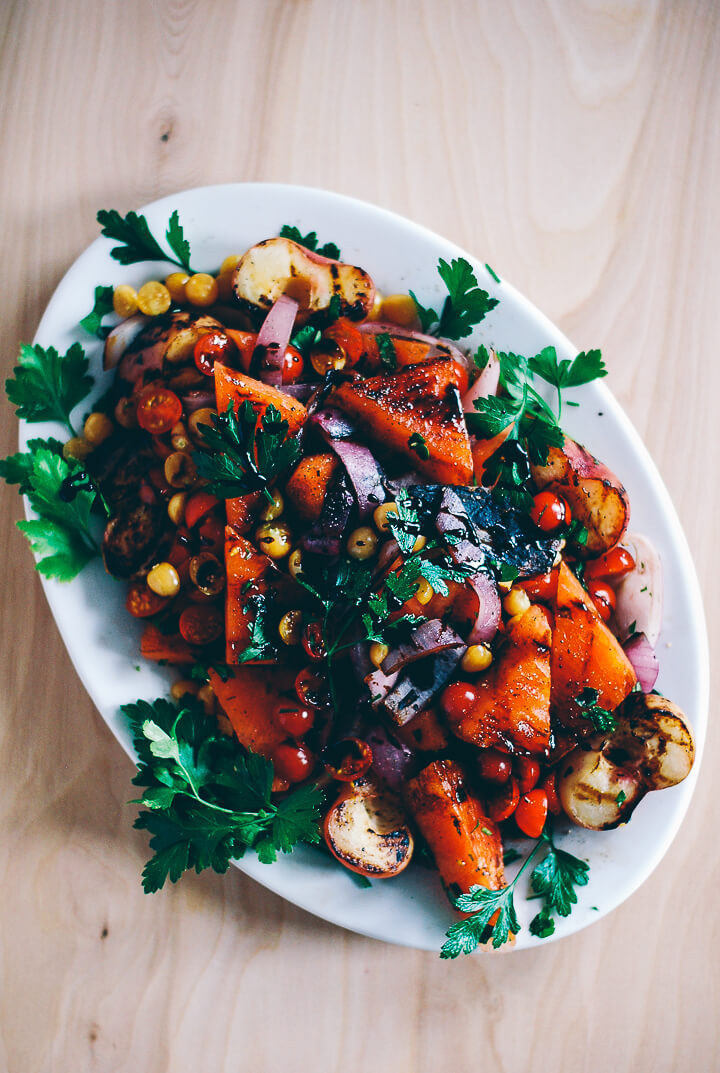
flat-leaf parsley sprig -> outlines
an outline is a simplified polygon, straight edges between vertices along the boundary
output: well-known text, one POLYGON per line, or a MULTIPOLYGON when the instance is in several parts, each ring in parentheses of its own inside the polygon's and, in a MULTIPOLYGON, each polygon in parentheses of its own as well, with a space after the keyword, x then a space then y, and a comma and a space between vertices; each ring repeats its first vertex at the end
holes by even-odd
POLYGON ((441 258, 438 263, 438 274, 449 292, 440 314, 433 309, 422 305, 413 291, 409 292, 415 303, 423 331, 442 337, 457 340, 467 337, 472 331, 498 303, 498 299, 493 298, 480 287, 472 267, 465 258, 454 259, 449 263, 441 258))
POLYGON ((213 426, 199 425, 204 444, 210 448, 210 452, 196 451, 193 455, 199 474, 208 481, 209 491, 221 498, 232 498, 256 491, 262 491, 268 500, 273 501, 269 485, 272 480, 298 460, 301 449, 297 438, 289 437, 289 426, 275 406, 269 405, 260 419, 248 400, 240 404, 232 404, 224 414, 212 415, 213 426))
MULTIPOLYGON (((530 509, 532 505, 530 465, 545 465, 550 447, 563 445, 564 435, 559 422, 562 406, 562 393, 564 389, 588 383, 608 374, 599 351, 580 352, 572 361, 567 359, 559 361, 554 347, 546 347, 537 355, 528 357, 510 352, 496 352, 500 368, 499 382, 501 394, 475 400, 475 412, 465 414, 469 432, 487 440, 506 432, 504 441, 486 461, 483 474, 483 484, 492 485, 497 498, 504 499, 523 509, 530 509), (535 376, 556 388, 557 394, 557 416, 533 384, 535 376)), ((488 353, 481 347, 476 357, 482 359, 488 353)))
POLYGON ((577 901, 576 888, 587 885, 589 878, 589 864, 555 846, 550 825, 545 830, 528 854, 514 878, 500 890, 491 890, 474 884, 468 893, 461 894, 452 901, 457 909, 470 915, 450 926, 440 953, 440 958, 449 959, 474 952, 479 945, 491 941, 493 948, 498 949, 521 930, 514 903, 514 892, 519 879, 541 849, 547 848, 546 854, 533 870, 530 877, 531 897, 542 898, 543 906, 528 926, 531 934, 544 939, 555 932, 554 914, 568 917, 577 901))
POLYGON ((259 755, 245 750, 235 738, 221 734, 213 720, 208 718, 198 703, 187 698, 180 709, 162 698, 152 703, 141 701, 123 706, 122 711, 129 720, 138 757, 138 770, 133 782, 144 789, 136 803, 148 810, 140 812, 134 826, 151 832, 150 846, 154 854, 143 869, 143 886, 147 894, 159 890, 168 879, 175 883, 186 870, 211 868, 221 874, 251 847, 263 863, 273 863, 279 853, 289 853, 298 842, 318 843, 322 794, 315 785, 302 786, 275 803, 271 798, 273 763, 259 755))
POLYGON ((184 234, 177 209, 171 214, 165 234, 166 241, 175 256, 169 255, 153 235, 148 224, 146 217, 133 211, 129 212, 123 217, 116 209, 98 211, 97 220, 102 226, 102 235, 121 243, 110 251, 113 258, 123 265, 128 265, 144 261, 166 261, 177 265, 189 273, 193 272, 190 262, 190 245, 184 234))
POLYGON ((89 394, 94 382, 88 371, 89 363, 83 347, 75 341, 63 356, 52 346, 45 348, 38 344, 21 344, 18 366, 13 369, 14 377, 6 380, 5 387, 8 398, 16 408, 17 416, 31 422, 53 420, 63 423, 73 437, 77 434, 71 420, 72 411, 89 394))
POLYGON ((282 226, 279 234, 281 238, 286 238, 321 256, 336 260, 340 259, 341 253, 339 248, 336 244, 331 242, 318 246, 318 237, 316 232, 312 231, 304 235, 296 226, 286 224, 282 226))

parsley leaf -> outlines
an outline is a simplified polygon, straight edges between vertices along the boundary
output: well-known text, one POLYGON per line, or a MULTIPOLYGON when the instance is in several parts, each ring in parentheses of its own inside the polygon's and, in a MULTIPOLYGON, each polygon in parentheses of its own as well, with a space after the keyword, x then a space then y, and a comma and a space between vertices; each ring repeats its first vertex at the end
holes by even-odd
POLYGON ((219 873, 227 870, 231 861, 253 846, 264 864, 275 860, 278 852, 287 853, 300 841, 319 842, 319 810, 323 799, 316 786, 303 786, 276 803, 271 800, 273 769, 270 761, 246 750, 233 738, 223 736, 194 700, 178 709, 164 699, 151 703, 140 701, 121 708, 130 723, 138 756, 138 770, 133 782, 145 789, 137 802, 147 810, 140 813, 134 826, 150 831, 153 856, 143 869, 143 886, 147 893, 160 889, 168 879, 175 883, 186 870, 212 868, 219 873))
POLYGON ((508 941, 510 934, 518 934, 520 927, 515 910, 513 894, 514 882, 498 890, 490 890, 478 885, 471 886, 469 894, 462 894, 453 902, 460 911, 473 914, 451 925, 447 932, 446 939, 439 956, 444 959, 456 958, 461 954, 470 954, 482 943, 491 938, 495 950, 508 941), (497 918, 491 926, 491 920, 497 912, 497 918))
POLYGON ((314 230, 305 235, 295 226, 286 224, 281 227, 280 233, 280 237, 287 238, 308 249, 317 253, 321 256, 327 257, 334 260, 339 260, 341 255, 339 247, 334 243, 326 243, 319 247, 317 234, 314 230))
POLYGON ((591 687, 585 687, 575 699, 577 706, 581 709, 584 716, 591 721, 595 729, 599 734, 616 730, 617 724, 612 712, 603 708, 598 705, 599 691, 591 687))
POLYGON ((92 311, 80 320, 80 324, 86 331, 104 341, 111 330, 101 324, 104 316, 113 312, 113 287, 100 285, 95 287, 94 296, 94 305, 92 311))
POLYGON ((72 436, 76 434, 70 419, 71 413, 75 406, 87 396, 94 382, 88 371, 88 360, 82 346, 76 341, 63 356, 53 347, 44 348, 38 344, 21 346, 18 366, 14 368, 15 379, 6 380, 5 387, 9 400, 17 409, 17 416, 32 422, 47 420, 56 420, 65 424, 72 436))
MULTIPOLYGON (((16 526, 26 535, 32 549, 40 558, 36 569, 47 577, 63 581, 72 579, 100 551, 90 529, 90 514, 95 498, 95 492, 76 488, 69 502, 64 496, 63 484, 70 477, 81 472, 79 467, 72 467, 51 447, 39 446, 22 456, 13 456, 14 461, 22 457, 22 462, 12 464, 12 476, 18 476, 21 489, 27 495, 32 508, 41 517, 28 521, 19 521, 16 526)), ((38 445, 46 441, 31 441, 38 445)))
POLYGON ((321 331, 312 325, 308 324, 298 330, 293 336, 290 344, 300 351, 304 358, 308 358, 313 347, 321 337, 321 331))
POLYGON ((389 371, 394 371, 398 368, 397 356, 394 344, 390 335, 386 331, 376 334, 376 338, 381 364, 383 368, 389 371))
POLYGON ((438 272, 448 292, 441 314, 428 307, 424 307, 413 292, 409 292, 415 303, 423 332, 431 332, 442 337, 458 340, 470 334, 473 330, 498 303, 497 299, 491 298, 488 293, 480 288, 473 269, 465 258, 454 259, 449 263, 440 258, 438 265, 438 272))
POLYGON ((408 447, 416 453, 420 459, 427 460, 430 456, 430 452, 425 439, 420 433, 416 432, 408 438, 408 447))
POLYGON ((556 847, 550 834, 546 833, 541 838, 548 843, 548 853, 532 872, 530 882, 534 896, 544 899, 544 906, 530 924, 531 933, 543 939, 554 933, 555 923, 551 914, 555 913, 564 917, 568 916, 577 902, 576 888, 587 885, 589 881, 589 865, 571 854, 556 847))
POLYGON ((249 643, 239 656, 239 661, 243 663, 252 660, 273 658, 277 656, 277 651, 269 638, 268 615, 268 608, 265 599, 258 597, 250 597, 247 601, 248 606, 255 605, 255 615, 249 626, 249 643))
POLYGON ((229 408, 225 413, 212 416, 213 426, 199 425, 203 440, 212 453, 197 451, 192 454, 200 476, 207 480, 209 491, 221 498, 232 498, 256 491, 262 491, 270 501, 273 497, 268 487, 269 482, 296 462, 300 454, 300 446, 297 438, 288 436, 288 423, 272 404, 259 419, 251 403, 247 401, 229 408))
POLYGON ((562 402, 562 392, 564 388, 580 386, 607 375, 607 371, 602 358, 601 351, 596 349, 586 352, 581 352, 572 360, 566 359, 559 361, 554 347, 550 346, 528 360, 528 367, 531 372, 535 373, 548 383, 556 387, 558 399, 558 420, 561 414, 562 402))
POLYGON ((41 439, 37 438, 28 441, 28 450, 11 455, 0 461, 0 477, 8 484, 19 484, 18 492, 22 495, 27 493, 32 489, 31 479, 33 468, 33 455, 39 449, 44 448, 62 457, 63 444, 55 438, 41 439))
POLYGON ((185 239, 177 211, 171 215, 166 233, 166 238, 177 258, 169 256, 152 234, 145 216, 132 211, 122 217, 118 211, 114 210, 100 210, 97 214, 97 220, 102 226, 102 235, 122 243, 111 250, 111 256, 123 265, 127 265, 144 261, 166 261, 176 264, 188 272, 192 272, 189 259, 190 253, 189 245, 185 239))

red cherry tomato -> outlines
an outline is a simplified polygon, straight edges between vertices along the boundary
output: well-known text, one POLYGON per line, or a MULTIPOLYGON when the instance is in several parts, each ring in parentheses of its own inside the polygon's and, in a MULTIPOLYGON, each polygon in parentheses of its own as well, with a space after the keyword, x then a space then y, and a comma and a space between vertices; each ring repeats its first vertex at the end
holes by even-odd
POLYGON ((184 515, 185 523, 188 528, 192 528, 200 519, 218 505, 219 501, 216 497, 207 492, 201 491, 191 496, 186 503, 184 515))
POLYGON ((545 825, 548 809, 548 799, 545 790, 537 788, 521 796, 514 813, 515 822, 520 830, 530 838, 539 838, 545 825))
POLYGON ((552 771, 540 782, 540 788, 544 790, 547 796, 548 804, 548 809, 552 815, 559 816, 562 812, 562 806, 557 791, 557 778, 556 771, 552 771))
POLYGON ((568 525, 571 519, 571 514, 567 503, 560 497, 549 491, 541 491, 533 497, 533 507, 530 513, 530 518, 541 531, 548 533, 554 532, 560 528, 568 525))
POLYGON ((367 339, 353 322, 346 318, 340 318, 323 331, 323 338, 331 340, 339 345, 346 355, 346 366, 350 367, 355 365, 366 352, 367 339))
POLYGON ((209 513, 202 517, 197 525, 196 532, 199 538, 200 550, 210 552, 220 558, 224 555, 225 522, 215 514, 209 513))
POLYGON ((346 738, 332 744, 324 750, 321 757, 326 771, 333 778, 339 781, 350 782, 363 776, 369 770, 373 759, 371 747, 366 741, 355 738, 346 738))
POLYGON ((195 344, 193 352, 195 363, 199 371, 209 376, 213 375, 215 360, 221 361, 224 365, 231 361, 238 348, 224 331, 214 330, 199 338, 195 344))
POLYGON ((506 783, 512 773, 512 761, 509 755, 494 749, 490 748, 482 750, 478 758, 478 768, 480 776, 484 781, 499 784, 506 783))
POLYGON ((295 691, 301 704, 316 708, 326 708, 330 702, 327 679, 317 672, 314 667, 306 667, 299 672, 295 680, 295 691))
POLYGON ((273 717, 278 726, 291 736, 295 738, 301 738, 312 728, 315 718, 315 712, 310 708, 304 707, 291 700, 282 699, 276 703, 273 713, 273 717))
POLYGON ((164 609, 169 604, 169 599, 156 594, 144 583, 134 583, 129 589, 126 599, 126 608, 131 615, 140 618, 145 618, 153 615, 164 609))
POLYGON ((323 636, 322 627, 321 623, 316 620, 307 624, 304 629, 302 635, 302 644, 308 656, 311 660, 319 662, 325 659, 327 654, 323 636))
POLYGON ((282 369, 282 384, 292 384, 297 382, 302 379, 304 372, 305 365, 303 357, 300 351, 296 348, 292 346, 288 346, 284 355, 282 369))
POLYGON ((532 601, 537 601, 550 604, 554 603, 557 595, 557 589, 558 571, 554 570, 544 574, 514 581, 514 586, 524 589, 532 601))
POLYGON ((477 702, 479 697, 479 690, 469 682, 457 681, 447 687, 441 697, 441 706, 446 715, 453 721, 461 719, 469 713, 477 702))
POLYGON ((513 765, 513 769, 518 781, 520 792, 524 794, 533 789, 537 784, 540 774, 540 765, 536 759, 529 757, 519 756, 514 758, 513 765))
POLYGON ((597 559, 587 561, 584 574, 586 579, 592 579, 607 580, 611 578, 618 580, 634 570, 636 565, 634 558, 627 549, 617 545, 597 559))
POLYGON ((316 766, 316 758, 304 745, 293 745, 285 743, 276 748, 271 757, 276 775, 290 783, 297 783, 302 781, 310 775, 316 766))
POLYGON ((216 640, 222 635, 224 627, 224 616, 222 608, 215 605, 203 605, 197 604, 185 609, 180 616, 179 623, 179 631, 184 640, 190 644, 204 646, 216 640))
POLYGON ((137 417, 139 425, 146 431, 154 435, 161 435, 169 431, 178 423, 182 416, 183 410, 181 401, 176 394, 164 386, 151 384, 142 391, 137 402, 137 417))
POLYGON ((498 823, 509 818, 514 813, 520 798, 519 786, 516 778, 512 777, 502 785, 496 793, 486 798, 486 808, 488 817, 498 823))
POLYGON ((616 604, 616 598, 614 590, 605 582, 597 581, 592 581, 588 586, 588 591, 597 610, 605 622, 609 621, 616 604))

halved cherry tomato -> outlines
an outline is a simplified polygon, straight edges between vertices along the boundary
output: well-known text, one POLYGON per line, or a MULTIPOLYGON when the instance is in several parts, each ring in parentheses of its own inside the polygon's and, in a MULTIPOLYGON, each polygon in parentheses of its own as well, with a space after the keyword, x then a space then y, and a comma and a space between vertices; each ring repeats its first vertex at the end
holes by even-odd
POLYGON ((359 361, 366 351, 366 338, 356 325, 346 318, 340 318, 323 331, 323 338, 331 340, 339 345, 345 353, 346 359, 346 367, 354 366, 359 361))
POLYGON ((325 659, 327 654, 323 636, 322 626, 319 621, 312 621, 305 626, 302 633, 302 645, 310 659, 314 661, 321 661, 325 659))
POLYGON ((548 804, 548 809, 552 815, 559 816, 562 812, 562 806, 557 791, 557 776, 556 771, 552 770, 541 782, 539 787, 544 790, 547 796, 548 804))
POLYGON ((497 784, 505 783, 512 774, 513 767, 511 757, 507 754, 495 749, 490 748, 481 750, 478 760, 478 769, 480 777, 485 781, 497 784))
POLYGON ((614 590, 607 584, 601 581, 592 581, 588 586, 588 591, 596 608, 605 622, 608 622, 616 605, 616 598, 614 590))
POLYGON ((547 573, 515 581, 514 586, 524 589, 532 600, 551 604, 556 600, 557 591, 558 571, 554 570, 547 573))
POLYGON ((169 598, 160 596, 155 593, 144 583, 132 583, 126 598, 126 610, 135 617, 145 618, 153 615, 164 609, 170 603, 169 598))
POLYGON ((548 799, 545 790, 537 788, 521 796, 514 814, 515 821, 519 829, 530 838, 539 838, 543 830, 547 818, 548 806, 548 799))
POLYGON ((146 431, 156 436, 169 432, 182 417, 183 409, 180 398, 171 390, 161 385, 151 384, 141 392, 137 404, 137 417, 139 425, 146 431))
POLYGON ((330 704, 330 700, 327 680, 323 675, 318 673, 314 667, 309 666, 302 669, 298 674, 295 680, 295 691, 301 704, 320 709, 326 707, 330 704))
POLYGON ((623 547, 617 545, 596 559, 587 561, 584 574, 586 579, 592 579, 607 580, 611 578, 618 580, 635 569, 636 563, 629 551, 623 547))
POLYGON ((215 361, 217 360, 224 364, 231 363, 233 356, 237 353, 237 348, 234 342, 224 331, 216 329, 200 337, 195 344, 193 353, 195 363, 200 372, 209 376, 213 375, 215 361))
POLYGON ((313 753, 303 745, 293 745, 285 743, 278 746, 274 751, 271 758, 274 766, 275 774, 291 783, 301 782, 311 774, 316 765, 316 759, 313 753))
POLYGON ((554 532, 560 528, 568 525, 571 520, 570 510, 564 499, 549 491, 542 491, 533 496, 533 507, 530 513, 530 518, 541 531, 548 533, 554 532))
POLYGON ((187 643, 195 645, 206 645, 216 640, 222 635, 224 627, 224 616, 223 609, 215 605, 205 605, 197 604, 185 609, 180 616, 179 623, 179 632, 187 643))
POLYGON ((184 515, 186 525, 191 528, 206 514, 219 504, 219 500, 208 492, 200 491, 191 496, 186 503, 184 515))
POLYGON ((525 794, 536 786, 540 775, 540 766, 537 760, 531 757, 518 756, 513 759, 513 770, 518 780, 519 787, 521 794, 525 794))
POLYGON ((355 738, 345 738, 327 747, 323 752, 321 756, 326 772, 338 781, 350 782, 360 778, 368 772, 373 759, 371 746, 365 741, 355 738))
POLYGON ((509 818, 514 813, 520 798, 520 792, 516 777, 512 777, 501 786, 496 793, 486 798, 486 808, 488 817, 498 823, 509 818))
POLYGON ((282 384, 292 384, 302 379, 304 373, 305 365, 304 359, 300 351, 296 348, 292 346, 288 346, 283 357, 282 372, 282 384))
POLYGON ((441 707, 451 721, 461 719, 470 712, 478 700, 480 691, 470 682, 456 681, 447 687, 441 696, 441 707))
POLYGON ((294 738, 301 738, 312 728, 315 718, 315 713, 311 708, 302 706, 292 700, 280 699, 273 710, 273 719, 281 728, 294 738))

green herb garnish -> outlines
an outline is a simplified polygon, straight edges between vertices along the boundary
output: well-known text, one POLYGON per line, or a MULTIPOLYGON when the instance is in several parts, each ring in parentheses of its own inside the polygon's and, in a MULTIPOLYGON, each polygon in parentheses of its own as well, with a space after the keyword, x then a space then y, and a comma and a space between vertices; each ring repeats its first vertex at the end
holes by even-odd
POLYGON ((137 803, 149 810, 140 813, 134 826, 151 832, 150 846, 155 854, 143 869, 143 886, 147 894, 159 890, 168 878, 175 883, 186 870, 211 868, 224 873, 232 860, 241 857, 248 848, 254 848, 263 863, 273 863, 279 852, 288 853, 299 841, 318 842, 321 795, 316 786, 302 786, 276 804, 271 799, 273 764, 259 755, 246 751, 234 738, 222 735, 198 704, 190 700, 179 708, 162 699, 151 703, 141 701, 121 707, 131 726, 138 758, 138 771, 132 782, 145 788, 137 803))
POLYGON ((86 397, 94 382, 88 371, 88 360, 82 346, 76 341, 63 356, 53 347, 45 348, 39 345, 21 345, 18 365, 13 370, 16 379, 6 379, 5 388, 10 402, 16 406, 17 417, 33 422, 53 420, 63 423, 74 437, 76 433, 71 421, 71 414, 76 405, 86 397))
POLYGON ((108 327, 102 325, 102 321, 105 316, 113 312, 113 287, 100 285, 95 287, 93 310, 78 322, 86 331, 102 340, 106 338, 110 331, 108 327))
POLYGON ((425 460, 429 459, 430 455, 430 451, 428 447, 425 439, 421 434, 416 432, 411 435, 408 440, 408 447, 416 453, 420 459, 425 460))
POLYGON ((423 306, 412 291, 409 292, 416 305, 423 331, 447 338, 457 340, 469 335, 472 331, 498 303, 497 299, 491 298, 487 292, 480 288, 473 269, 465 258, 453 259, 449 264, 441 258, 438 263, 438 273, 449 292, 439 316, 434 309, 423 306))
POLYGON ((204 443, 211 452, 196 451, 193 455, 200 476, 207 480, 209 491, 221 498, 232 498, 256 491, 262 491, 270 502, 273 498, 268 486, 273 479, 296 462, 301 450, 297 438, 288 436, 289 426, 276 407, 270 404, 260 419, 248 400, 240 404, 232 405, 224 414, 212 415, 213 428, 208 425, 199 426, 204 443))
POLYGON ((102 226, 102 235, 122 243, 110 251, 112 257, 123 265, 127 265, 144 261, 166 261, 177 265, 189 273, 193 273, 190 263, 190 246, 184 235, 177 210, 172 213, 165 233, 165 237, 175 257, 169 255, 152 235, 145 216, 132 211, 122 217, 118 211, 114 210, 100 210, 97 214, 97 220, 102 226))
POLYGON ((286 238, 322 256, 335 260, 339 260, 341 255, 339 247, 334 243, 330 242, 318 247, 318 237, 316 232, 312 231, 305 235, 295 226, 286 224, 281 227, 280 233, 280 237, 286 238))
POLYGON ((584 716, 591 721, 597 733, 604 733, 613 731, 618 727, 612 712, 603 708, 598 705, 599 691, 591 687, 585 687, 575 699, 577 706, 581 709, 584 716))
POLYGON ((376 337, 381 365, 386 371, 395 371, 398 366, 396 350, 392 339, 389 333, 381 332, 376 335, 376 337))

